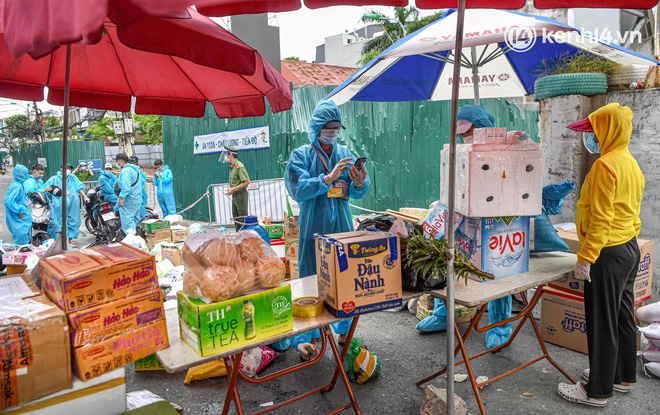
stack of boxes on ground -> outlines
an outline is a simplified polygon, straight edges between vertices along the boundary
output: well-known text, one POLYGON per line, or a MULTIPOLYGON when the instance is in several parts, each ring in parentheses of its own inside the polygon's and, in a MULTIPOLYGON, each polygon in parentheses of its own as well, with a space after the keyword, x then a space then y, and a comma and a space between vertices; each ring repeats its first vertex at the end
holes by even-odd
MULTIPOLYGON (((575 280, 572 275, 553 282, 545 288, 542 303, 541 333, 544 340, 564 347, 584 353, 588 353, 586 334, 586 320, 584 308, 584 281, 575 280)), ((638 242, 641 253, 641 258, 635 283, 634 290, 635 308, 637 309, 650 299, 652 292, 653 264, 653 241, 639 239, 638 242)), ((576 230, 572 229, 566 230, 558 228, 557 233, 568 245, 572 253, 578 253, 580 246, 576 230)))
POLYGON ((289 195, 287 203, 287 210, 285 211, 284 234, 284 239, 286 251, 286 255, 285 260, 287 268, 287 274, 289 279, 298 279, 299 277, 298 257, 299 245, 299 239, 300 237, 298 224, 299 216, 299 206, 289 195))
POLYGON ((65 312, 70 328, 70 336, 74 374, 84 381, 94 378, 154 353, 169 346, 163 303, 163 295, 158 283, 154 257, 146 252, 122 243, 84 249, 43 259, 40 263, 40 275, 46 295, 65 312))

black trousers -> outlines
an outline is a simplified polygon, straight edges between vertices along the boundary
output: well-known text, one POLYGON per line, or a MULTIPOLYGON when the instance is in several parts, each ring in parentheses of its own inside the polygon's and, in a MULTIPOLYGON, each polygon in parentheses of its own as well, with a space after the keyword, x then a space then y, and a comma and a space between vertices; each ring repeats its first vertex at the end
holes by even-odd
MULTIPOLYGON (((232 196, 232 213, 233 217, 239 217, 248 215, 248 206, 249 198, 247 189, 243 188, 235 192, 232 196)), ((236 233, 240 230, 243 225, 236 223, 235 224, 236 233)), ((244 222, 244 218, 240 220, 244 222)))
POLYGON ((585 283, 585 307, 590 370, 589 382, 586 389, 588 397, 600 399, 612 397, 613 384, 625 382, 636 383, 636 331, 634 316, 634 285, 641 254, 635 237, 627 243, 602 249, 599 257, 591 267, 590 273, 591 283, 585 283))

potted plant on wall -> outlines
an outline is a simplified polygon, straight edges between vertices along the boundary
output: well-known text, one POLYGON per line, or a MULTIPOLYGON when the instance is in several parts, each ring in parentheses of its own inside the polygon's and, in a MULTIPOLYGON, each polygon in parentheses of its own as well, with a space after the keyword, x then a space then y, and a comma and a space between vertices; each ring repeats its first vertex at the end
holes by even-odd
POLYGON ((581 51, 573 54, 563 53, 554 58, 545 60, 531 70, 538 76, 535 82, 535 92, 537 100, 561 95, 571 95, 576 94, 589 96, 606 93, 608 86, 607 79, 615 74, 619 65, 614 62, 587 52, 581 51))

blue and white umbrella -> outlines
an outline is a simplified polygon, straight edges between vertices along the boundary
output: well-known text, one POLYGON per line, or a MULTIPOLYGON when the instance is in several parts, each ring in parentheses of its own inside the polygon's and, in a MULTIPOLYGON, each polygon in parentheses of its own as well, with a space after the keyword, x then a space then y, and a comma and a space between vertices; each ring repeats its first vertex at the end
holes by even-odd
MULTIPOLYGON (((571 55, 580 51, 586 51, 621 64, 654 66, 660 65, 657 61, 615 44, 594 37, 575 28, 548 18, 504 10, 484 9, 467 9, 466 14, 463 47, 471 49, 471 53, 461 55, 460 98, 488 98, 522 96, 534 93, 534 83, 538 75, 534 69, 544 61, 566 54, 571 55)), ((325 98, 333 100, 339 105, 349 101, 388 101, 451 100, 451 92, 457 17, 455 10, 449 10, 437 21, 401 39, 363 67, 325 98)))

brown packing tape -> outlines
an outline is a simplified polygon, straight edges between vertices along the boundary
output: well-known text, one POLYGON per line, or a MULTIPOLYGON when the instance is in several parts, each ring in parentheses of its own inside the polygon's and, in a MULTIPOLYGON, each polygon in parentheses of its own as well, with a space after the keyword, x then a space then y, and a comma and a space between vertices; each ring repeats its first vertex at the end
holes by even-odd
POLYGON ((324 310, 324 304, 323 300, 317 297, 303 297, 293 300, 293 314, 295 317, 306 318, 314 318, 319 316, 323 314, 324 310))

